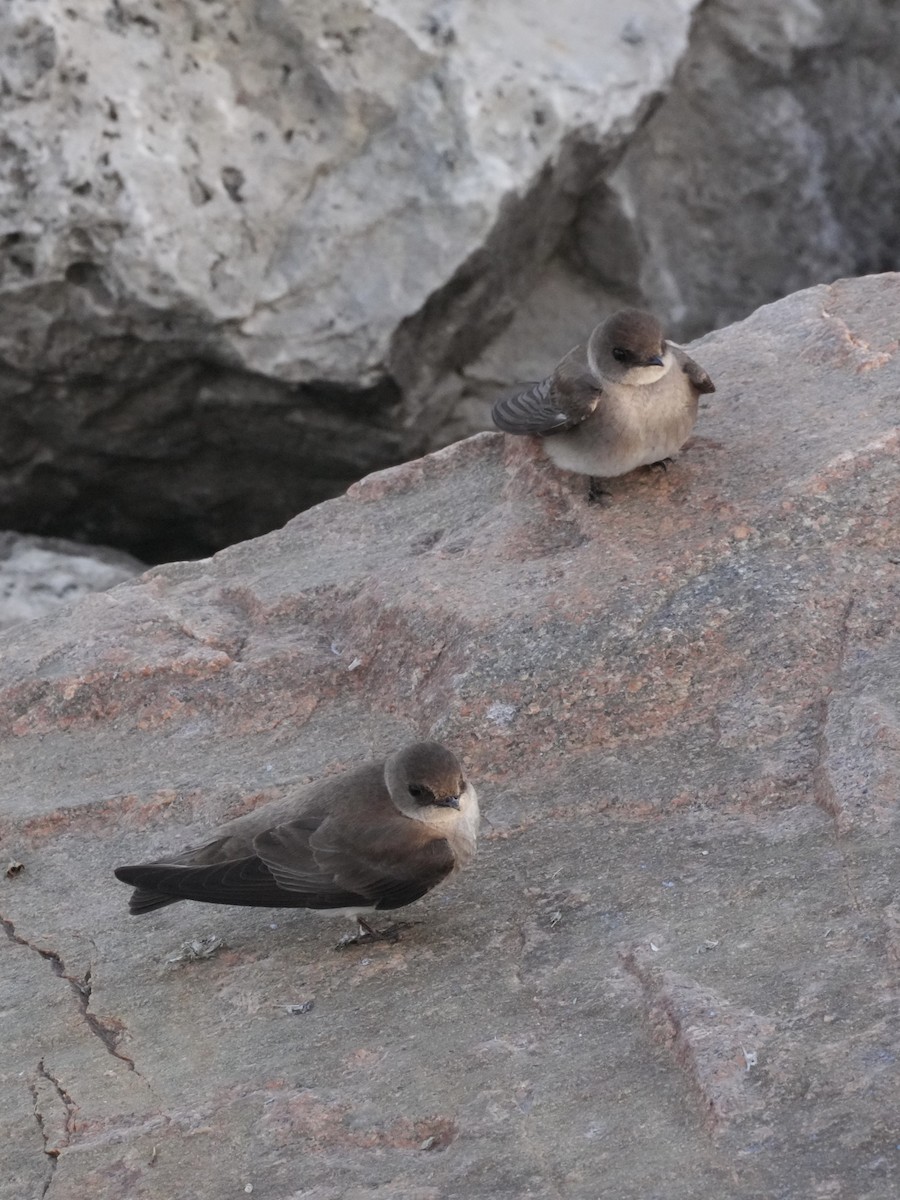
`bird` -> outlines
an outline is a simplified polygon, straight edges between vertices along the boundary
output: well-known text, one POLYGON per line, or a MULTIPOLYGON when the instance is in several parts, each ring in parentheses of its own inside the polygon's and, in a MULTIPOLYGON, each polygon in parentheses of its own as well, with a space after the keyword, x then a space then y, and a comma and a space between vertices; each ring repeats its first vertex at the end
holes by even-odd
POLYGON ((116 878, 135 887, 128 906, 131 914, 144 914, 184 899, 222 904, 304 908, 357 919, 357 935, 344 935, 339 946, 376 938, 396 937, 400 925, 378 930, 364 918, 378 910, 394 910, 413 903, 470 862, 475 852, 479 821, 478 798, 457 757, 439 742, 425 741, 408 745, 385 757, 313 784, 216 828, 210 840, 167 859, 115 868, 116 878))
POLYGON ((667 468, 672 456, 684 445, 696 421, 699 395, 716 391, 709 374, 681 348, 667 341, 660 323, 652 314, 638 309, 622 309, 594 328, 587 342, 572 348, 547 378, 496 402, 491 413, 498 430, 517 435, 539 435, 545 439, 545 452, 558 467, 590 476, 589 498, 598 500, 603 494, 597 480, 619 476, 646 464, 667 468))

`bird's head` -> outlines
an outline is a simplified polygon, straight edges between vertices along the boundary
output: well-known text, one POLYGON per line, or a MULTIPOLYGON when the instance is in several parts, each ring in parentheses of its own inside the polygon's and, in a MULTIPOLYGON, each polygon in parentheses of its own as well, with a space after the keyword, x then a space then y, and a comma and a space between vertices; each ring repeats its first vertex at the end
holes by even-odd
POLYGON ((421 742, 410 745, 390 756, 385 763, 385 780, 394 803, 406 815, 429 822, 440 819, 441 814, 451 815, 459 811, 468 788, 461 764, 452 752, 438 742, 421 742))
POLYGON ((595 328, 588 342, 587 355, 590 368, 597 378, 631 386, 652 383, 667 372, 671 358, 661 325, 653 315, 639 309, 625 309, 616 313, 595 328))

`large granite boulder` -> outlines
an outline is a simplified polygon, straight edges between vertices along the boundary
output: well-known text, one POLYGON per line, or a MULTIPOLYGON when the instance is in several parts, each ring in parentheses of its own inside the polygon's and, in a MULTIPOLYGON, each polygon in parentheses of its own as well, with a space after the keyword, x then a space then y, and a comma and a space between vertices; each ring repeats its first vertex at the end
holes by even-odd
POLYGON ((849 15, 840 0, 770 0, 748 7, 729 0, 641 0, 427 4, 417 0, 336 3, 108 0, 9 0, 0 13, 0 163, 0 520, 6 527, 121 545, 149 560, 194 555, 270 528, 367 471, 481 426, 485 400, 498 388, 547 368, 613 304, 639 298, 692 334, 739 315, 787 290, 865 266, 896 264, 898 18, 882 0, 862 0, 849 15), (494 344, 514 313, 519 317, 506 339, 494 344))
POLYGON ((483 433, 431 456, 372 476, 271 534, 202 562, 171 564, 78 604, 70 613, 5 632, 0 656, 2 840, 10 871, 1 881, 3 1054, 3 1200, 242 1195, 311 1200, 465 1197, 689 1198, 835 1196, 886 1198, 896 1194, 899 905, 897 897, 900 635, 898 276, 883 275, 804 291, 704 340, 695 350, 720 389, 706 399, 693 443, 666 476, 639 472, 614 482, 610 508, 587 505, 583 479, 558 474, 531 442, 483 433), (463 755, 487 813, 482 848, 473 869, 407 912, 421 922, 398 943, 335 953, 333 928, 309 913, 183 905, 134 919, 111 868, 189 844, 217 821, 416 736, 440 737, 463 755))

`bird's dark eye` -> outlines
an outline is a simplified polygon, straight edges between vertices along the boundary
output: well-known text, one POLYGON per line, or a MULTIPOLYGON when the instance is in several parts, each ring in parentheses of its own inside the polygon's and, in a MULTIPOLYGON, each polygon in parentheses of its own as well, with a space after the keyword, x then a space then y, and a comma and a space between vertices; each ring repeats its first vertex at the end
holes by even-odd
POLYGON ((619 347, 615 347, 612 351, 612 354, 615 360, 619 362, 626 362, 631 358, 629 352, 619 347))
POLYGON ((407 788, 411 796, 416 799, 420 799, 425 795, 425 790, 421 785, 412 784, 407 788))

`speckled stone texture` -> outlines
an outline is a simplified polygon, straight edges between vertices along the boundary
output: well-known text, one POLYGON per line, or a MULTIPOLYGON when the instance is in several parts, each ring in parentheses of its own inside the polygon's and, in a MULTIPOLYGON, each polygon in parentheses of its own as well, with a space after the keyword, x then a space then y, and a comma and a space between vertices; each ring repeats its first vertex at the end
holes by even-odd
POLYGON ((900 912, 897 890, 900 653, 899 276, 882 275, 802 292, 698 343, 695 353, 716 379, 691 444, 667 475, 640 472, 613 482, 610 507, 588 506, 584 480, 556 473, 535 443, 484 434, 363 482, 270 535, 197 563, 173 564, 82 602, 69 614, 8 631, 1 640, 3 860, 23 865, 0 883, 3 919, 2 1200, 253 1196, 258 1200, 441 1200, 458 1197, 648 1200, 896 1196, 899 1175, 900 912), (443 739, 464 757, 488 818, 475 867, 407 912, 418 923, 399 943, 334 952, 339 927, 302 912, 183 906, 132 919, 112 868, 198 839, 212 823, 418 735, 443 739), (204 959, 183 946, 213 934, 226 943, 204 959))

